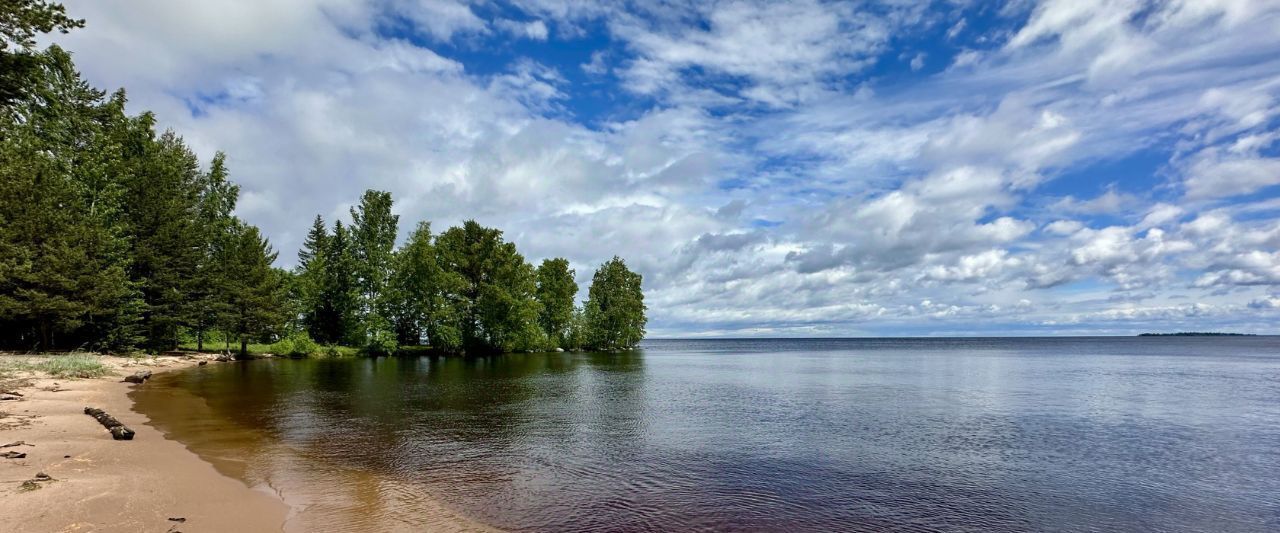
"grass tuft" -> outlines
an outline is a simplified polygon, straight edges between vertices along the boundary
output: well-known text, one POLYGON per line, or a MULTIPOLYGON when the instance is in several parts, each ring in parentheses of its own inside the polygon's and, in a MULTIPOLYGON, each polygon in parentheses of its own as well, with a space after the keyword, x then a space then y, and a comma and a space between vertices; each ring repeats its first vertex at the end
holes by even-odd
POLYGON ((70 354, 64 355, 42 356, 20 362, 9 362, 6 368, 11 371, 15 370, 36 371, 46 373, 55 378, 92 378, 106 375, 111 372, 96 356, 87 354, 70 354))

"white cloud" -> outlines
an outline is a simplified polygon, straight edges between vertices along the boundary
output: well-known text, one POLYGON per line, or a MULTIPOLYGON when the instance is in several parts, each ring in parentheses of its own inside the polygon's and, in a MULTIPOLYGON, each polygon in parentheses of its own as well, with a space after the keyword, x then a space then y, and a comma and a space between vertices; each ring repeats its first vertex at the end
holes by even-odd
POLYGON ((96 86, 130 88, 131 110, 151 109, 205 156, 226 150, 234 179, 244 187, 238 214, 263 227, 289 262, 313 214, 340 218, 365 187, 392 190, 405 226, 429 218, 438 230, 470 217, 504 229, 530 259, 567 256, 586 283, 594 266, 617 252, 644 274, 654 333, 813 335, 1011 331, 1125 332, 1134 327, 1191 323, 1271 327, 1280 272, 1280 205, 1269 199, 1231 204, 1277 184, 1276 151, 1280 58, 1258 52, 1280 47, 1280 9, 1266 1, 1035 2, 1023 27, 980 27, 968 17, 924 12, 918 5, 799 2, 671 2, 656 6, 561 0, 519 0, 500 18, 486 20, 487 4, 442 1, 87 4, 69 7, 90 25, 61 38, 96 86), (603 27, 611 44, 567 65, 524 52, 576 40, 603 27), (892 50, 897 38, 926 30, 949 39, 959 54, 892 50), (1095 171, 1140 152, 1168 155, 1153 176, 1095 171), (927 62, 948 69, 901 85, 867 67, 922 70, 927 62), (483 48, 509 60, 480 69, 444 51, 483 48), (619 108, 578 119, 576 101, 583 94, 606 97, 619 108), (591 86, 573 85, 585 72, 591 86))
POLYGON ((497 27, 515 36, 540 41, 545 41, 548 37, 548 26, 541 20, 536 20, 525 22, 517 21, 506 19, 500 19, 495 22, 497 27))
POLYGON ((922 52, 915 55, 910 62, 910 66, 913 71, 917 71, 923 68, 925 63, 926 54, 922 52))
POLYGON ((621 17, 612 21, 613 32, 624 40, 639 56, 623 72, 628 88, 641 93, 674 92, 683 89, 685 69, 700 68, 714 74, 745 78, 753 84, 741 95, 768 105, 785 106, 815 97, 827 91, 831 77, 858 70, 867 64, 872 54, 882 49, 889 35, 882 21, 845 6, 825 4, 804 0, 797 2, 732 2, 711 5, 692 16, 705 20, 706 28, 649 22, 629 17, 621 17))

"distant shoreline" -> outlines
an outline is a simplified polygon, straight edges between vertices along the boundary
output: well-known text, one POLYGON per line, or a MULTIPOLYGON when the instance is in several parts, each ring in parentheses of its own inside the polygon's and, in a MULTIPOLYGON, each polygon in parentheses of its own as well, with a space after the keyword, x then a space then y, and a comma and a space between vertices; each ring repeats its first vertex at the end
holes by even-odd
POLYGON ((1168 336, 1177 337, 1194 337, 1241 336, 1258 336, 1255 334, 1223 332, 1177 332, 1173 333, 1142 333, 1137 336, 1142 337, 1164 337, 1168 336))
POLYGON ((863 341, 886 340, 982 340, 1005 339, 1117 339, 1141 337, 1193 337, 1197 336, 1224 337, 1267 337, 1278 336, 1273 333, 1258 334, 1254 333, 1185 332, 1165 333, 1144 332, 1135 334, 1091 335, 998 335, 964 336, 957 335, 947 336, 859 336, 837 337, 702 337, 695 336, 685 337, 646 337, 641 343, 652 341, 668 342, 677 341, 759 341, 763 340, 784 341, 837 341, 854 340, 863 341))

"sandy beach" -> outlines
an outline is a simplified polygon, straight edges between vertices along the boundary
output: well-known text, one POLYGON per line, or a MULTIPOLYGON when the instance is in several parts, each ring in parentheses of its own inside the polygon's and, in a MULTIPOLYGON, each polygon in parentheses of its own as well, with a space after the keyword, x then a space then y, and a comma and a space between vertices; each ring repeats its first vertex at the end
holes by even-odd
MULTIPOLYGON (((141 369, 159 372, 196 365, 212 357, 163 356, 142 358, 102 357, 114 374, 92 379, 57 379, 26 373, 4 383, 0 399, 0 446, 21 442, 0 449, 0 453, 15 452, 26 457, 0 459, 0 532, 111 531, 129 532, 281 531, 289 510, 282 500, 266 490, 257 490, 221 474, 177 441, 169 440, 148 424, 148 418, 133 411, 128 391, 138 385, 122 382, 123 377, 141 369), (93 418, 84 414, 85 406, 101 408, 137 433, 132 441, 113 440, 110 433, 93 418)), ((0 358, 22 357, 1 354, 0 358)))

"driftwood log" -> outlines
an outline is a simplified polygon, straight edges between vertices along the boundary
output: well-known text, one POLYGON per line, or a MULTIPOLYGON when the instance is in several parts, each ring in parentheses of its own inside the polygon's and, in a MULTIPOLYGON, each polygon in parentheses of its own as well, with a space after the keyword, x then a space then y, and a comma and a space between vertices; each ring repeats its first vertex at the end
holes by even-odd
POLYGON ((142 370, 124 378, 124 382, 134 383, 139 384, 143 383, 151 377, 152 372, 148 370, 142 370))
POLYGON ((114 440, 132 440, 136 432, 126 427, 116 419, 102 410, 90 407, 85 407, 84 413, 95 418, 100 423, 109 430, 114 440))

